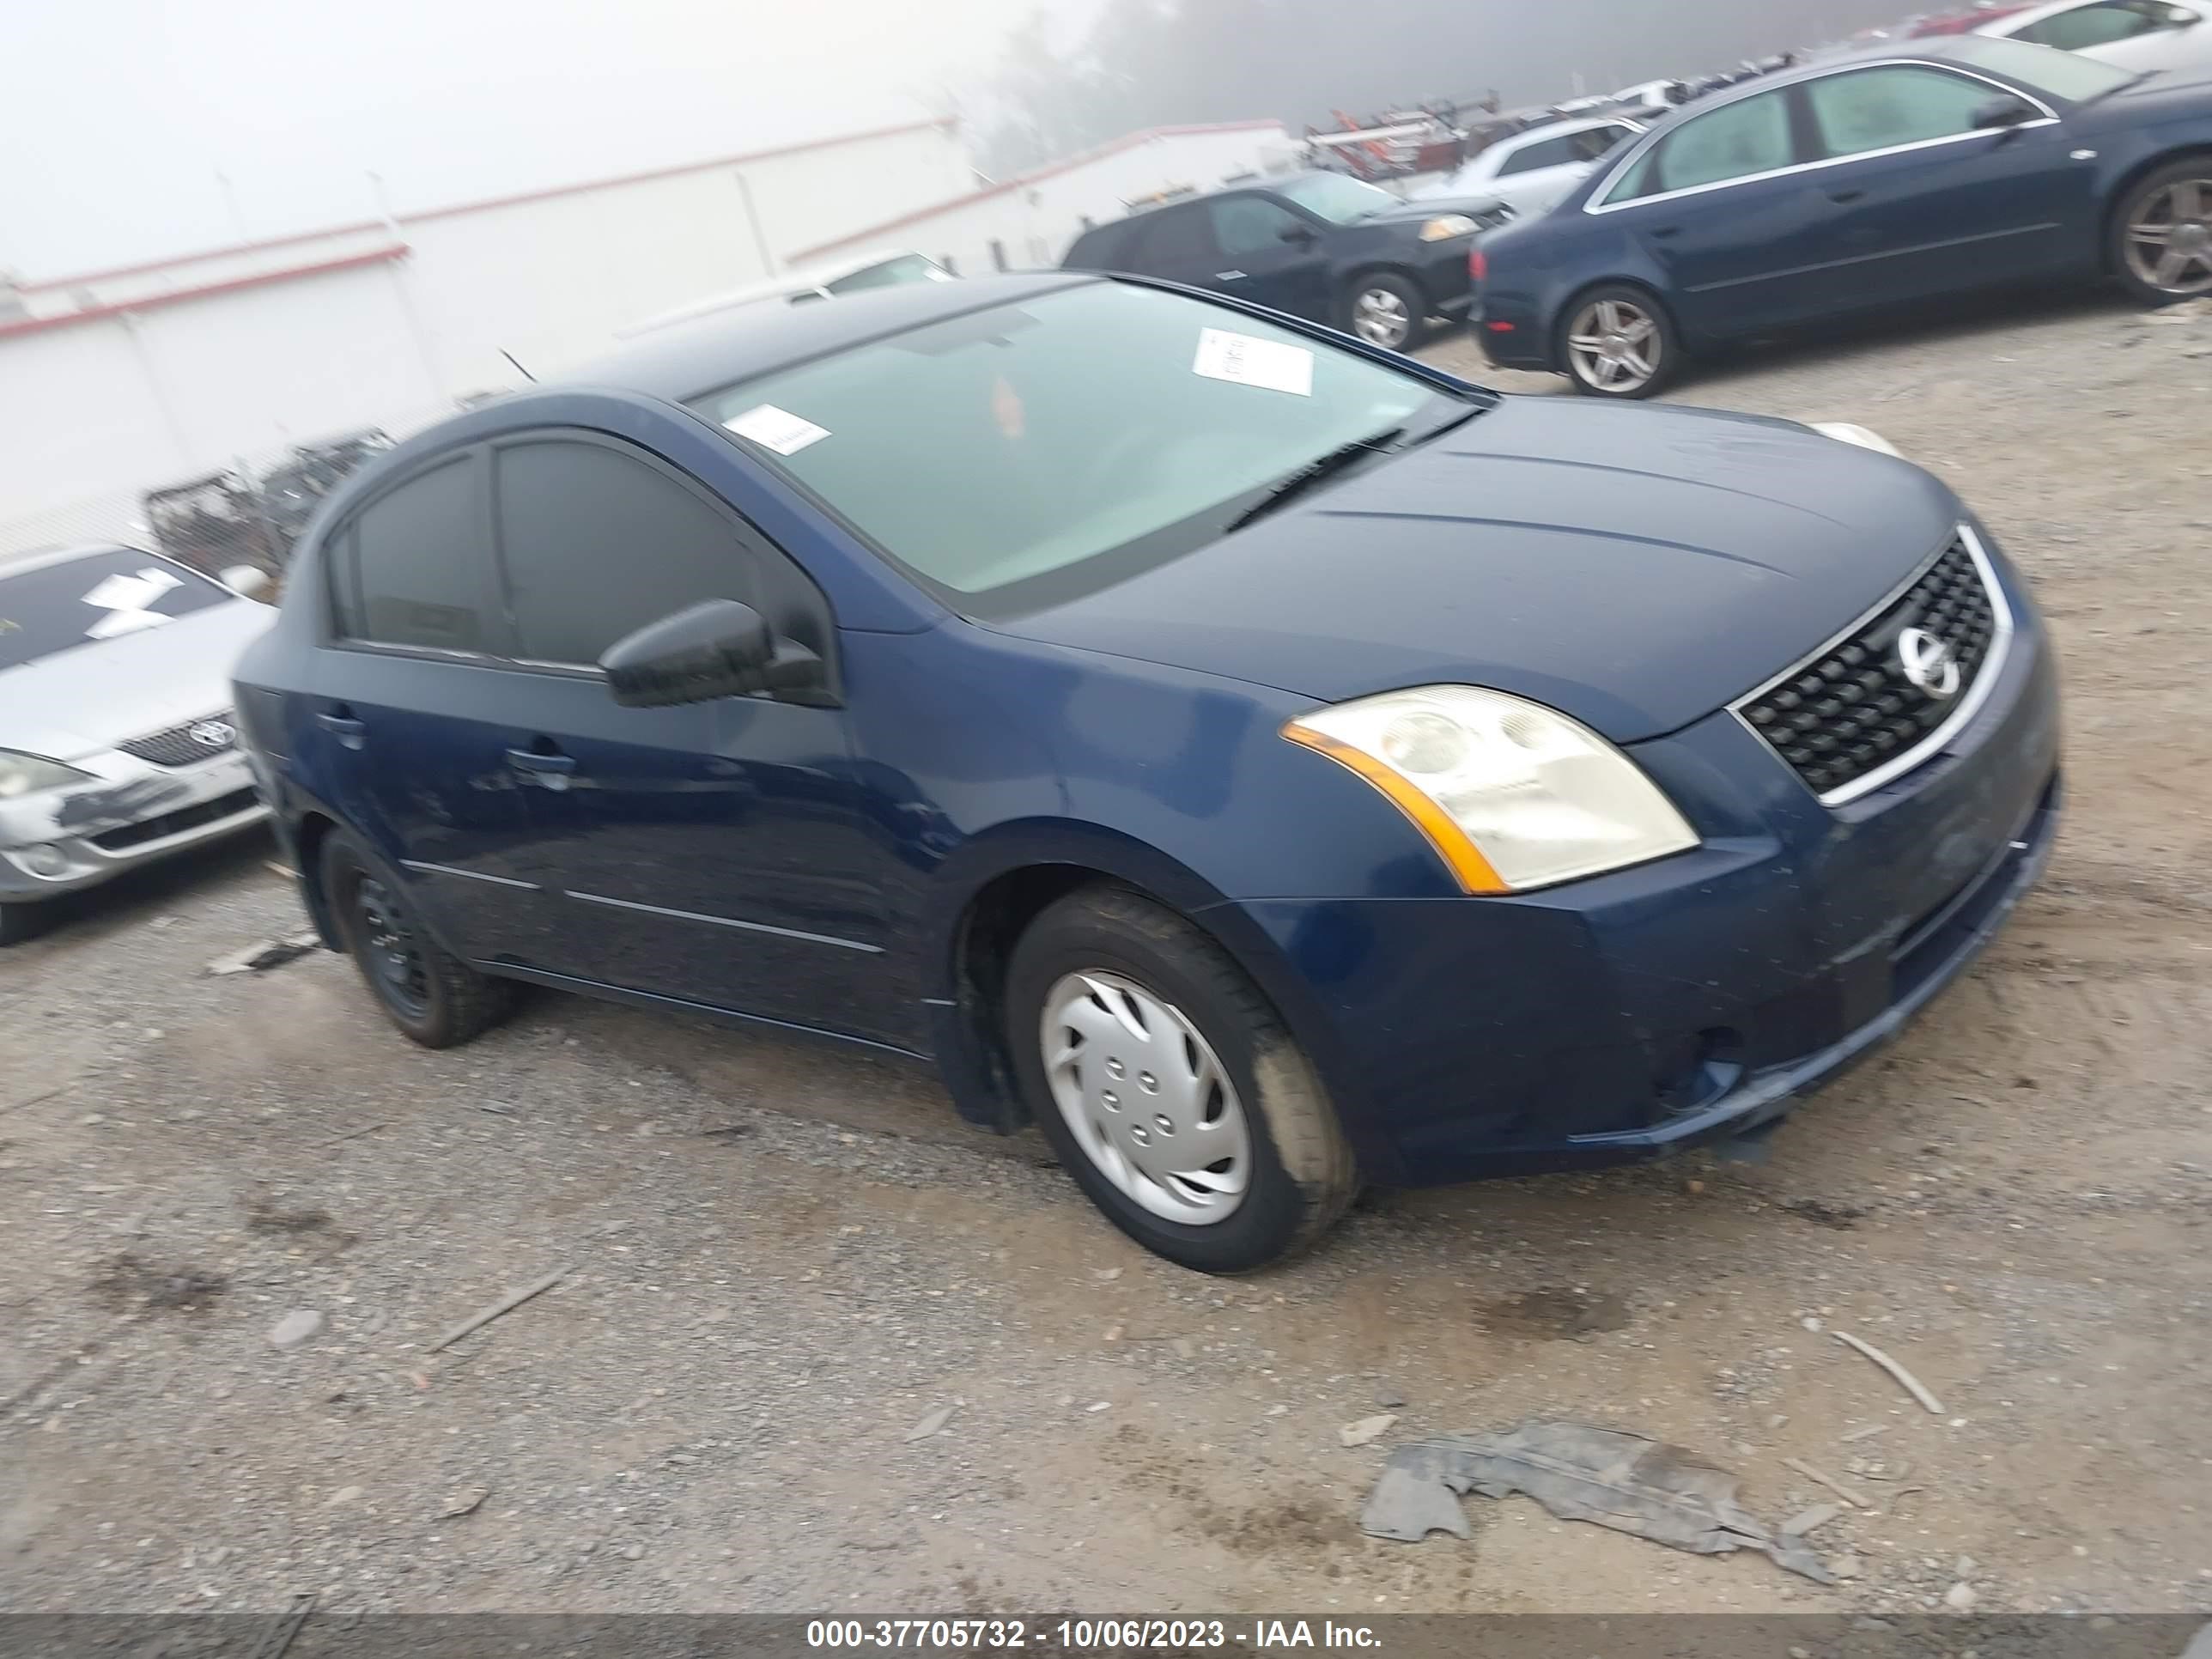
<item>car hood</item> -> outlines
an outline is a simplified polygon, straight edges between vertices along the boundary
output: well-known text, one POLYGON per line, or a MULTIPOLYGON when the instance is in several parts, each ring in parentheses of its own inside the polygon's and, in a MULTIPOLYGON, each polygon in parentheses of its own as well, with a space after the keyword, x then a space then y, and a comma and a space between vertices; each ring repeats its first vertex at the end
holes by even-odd
POLYGON ((110 750, 118 742, 208 715, 231 705, 230 675, 243 648, 266 629, 276 613, 270 606, 240 599, 185 614, 166 624, 92 642, 0 673, 0 746, 66 762, 110 750))
POLYGON ((1354 474, 1207 547, 1086 597, 996 626, 1032 639, 1230 677, 1332 702, 1413 684, 1467 682, 1528 696, 1570 714, 1620 744, 1654 737, 1699 720, 1809 653, 1875 605, 1944 543, 1961 515, 1952 493, 1919 467, 1781 422, 1709 411, 1536 396, 1515 398, 1421 447, 1354 474))
POLYGON ((2190 114, 2212 114, 2212 64, 2192 64, 2150 73, 2142 79, 2087 105, 2072 118, 2078 125, 2086 115, 2090 127, 2134 126, 2147 121, 2190 114))

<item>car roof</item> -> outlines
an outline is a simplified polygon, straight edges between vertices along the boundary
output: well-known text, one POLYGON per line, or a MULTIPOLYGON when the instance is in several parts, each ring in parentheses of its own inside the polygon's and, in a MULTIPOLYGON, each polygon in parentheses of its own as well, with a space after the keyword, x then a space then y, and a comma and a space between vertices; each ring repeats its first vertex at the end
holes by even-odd
POLYGON ((1902 40, 1851 48, 1782 70, 1762 75, 1697 99, 1651 122, 1646 131, 1661 134, 1696 116, 1769 91, 1818 80, 1841 70, 1867 64, 1904 62, 1954 63, 1977 75, 2002 74, 1972 60, 1975 50, 1988 37, 1971 34, 1902 40))
POLYGON ((727 386, 919 327, 1052 291, 1106 280, 1097 273, 1045 271, 887 286, 840 298, 836 303, 791 307, 740 307, 660 329, 627 347, 544 383, 544 387, 618 388, 676 403, 688 402, 727 386))

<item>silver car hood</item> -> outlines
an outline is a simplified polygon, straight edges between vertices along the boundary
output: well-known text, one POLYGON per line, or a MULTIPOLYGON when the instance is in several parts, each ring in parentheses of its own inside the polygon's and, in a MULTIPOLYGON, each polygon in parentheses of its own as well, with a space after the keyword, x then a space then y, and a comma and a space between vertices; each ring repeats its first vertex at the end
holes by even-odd
POLYGON ((242 650, 269 627, 276 614, 272 607, 240 598, 179 617, 167 623, 81 646, 0 673, 0 747, 65 762, 109 750, 119 742, 203 717, 231 706, 231 675, 242 650))

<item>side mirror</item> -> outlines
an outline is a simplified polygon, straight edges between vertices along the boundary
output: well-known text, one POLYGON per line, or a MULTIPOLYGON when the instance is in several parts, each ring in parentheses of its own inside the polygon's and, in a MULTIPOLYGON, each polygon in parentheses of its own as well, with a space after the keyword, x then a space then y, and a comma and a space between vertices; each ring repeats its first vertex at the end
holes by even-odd
POLYGON ((750 605, 726 599, 703 601, 637 630, 611 646, 599 661, 617 704, 635 708, 669 706, 769 691, 802 691, 821 688, 824 679, 821 659, 803 646, 775 636, 766 619, 750 605))
POLYGON ((241 564, 229 568, 222 572, 220 580, 228 587, 242 597, 255 599, 266 592, 270 585, 267 574, 253 566, 241 564))
POLYGON ((2034 107, 2017 98, 2004 96, 1991 99, 1977 106, 1971 115, 1971 125, 1977 130, 2002 131, 2012 128, 2036 117, 2034 107))
POLYGON ((2164 16, 2166 26, 2174 28, 2185 28, 2197 24, 2203 21, 2202 15, 2190 6, 2171 5, 2165 9, 2164 16))
POLYGON ((1316 233, 1310 227, 1301 224, 1295 224, 1285 228, 1279 234, 1279 240, 1284 243, 1297 246, 1308 246, 1317 240, 1316 233))

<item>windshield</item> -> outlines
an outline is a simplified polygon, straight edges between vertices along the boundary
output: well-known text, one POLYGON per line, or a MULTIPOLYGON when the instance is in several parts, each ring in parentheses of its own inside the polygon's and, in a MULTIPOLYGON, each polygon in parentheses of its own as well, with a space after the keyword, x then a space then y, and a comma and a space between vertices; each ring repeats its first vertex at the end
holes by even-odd
POLYGON ((1267 489, 1320 458, 1434 406, 1444 419, 1466 414, 1469 404, 1403 371, 1201 301, 1139 286, 1100 282, 1059 289, 871 343, 697 399, 694 406, 781 467, 955 609, 970 616, 1011 616, 1108 585, 1212 540, 1267 489))
POLYGON ((1970 35, 1946 47, 1946 55, 1969 66, 1984 68, 2010 77, 2031 88, 2075 103, 2105 95, 2139 78, 2135 73, 2075 53, 2025 41, 1970 35))
POLYGON ((1348 224, 1401 205, 1398 198, 1376 186, 1339 174, 1323 173, 1302 176, 1273 185, 1276 192, 1327 221, 1340 225, 1348 224))
POLYGON ((161 626, 179 617, 225 602, 236 596, 185 568, 143 552, 117 549, 10 574, 0 569, 0 670, 11 669, 87 644, 146 628, 161 626))
POLYGON ((890 258, 824 284, 829 293, 840 295, 874 288, 915 282, 950 280, 949 274, 927 258, 915 253, 890 258))

